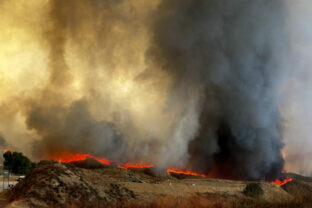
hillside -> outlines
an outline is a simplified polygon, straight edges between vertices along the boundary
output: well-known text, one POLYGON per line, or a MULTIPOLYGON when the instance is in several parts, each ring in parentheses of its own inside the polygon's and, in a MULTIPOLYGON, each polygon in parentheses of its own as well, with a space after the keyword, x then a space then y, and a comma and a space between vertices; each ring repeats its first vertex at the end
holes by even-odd
MULTIPOLYGON (((268 207, 278 204, 293 203, 296 190, 302 187, 302 183, 312 187, 309 181, 305 182, 297 180, 290 182, 282 187, 266 182, 259 183, 264 191, 263 195, 255 198, 244 196, 243 191, 248 182, 244 181, 235 181, 196 177, 194 176, 182 176, 177 175, 173 176, 164 175, 161 177, 153 175, 151 170, 141 169, 123 169, 112 167, 97 167, 94 163, 91 167, 83 168, 83 163, 79 163, 78 167, 72 164, 68 164, 49 161, 44 161, 39 163, 38 167, 32 170, 25 179, 18 184, 10 191, 5 196, 9 202, 8 207, 65 207, 162 207, 210 207, 218 206, 221 207, 235 207, 235 204, 242 203, 239 207, 251 207, 247 204, 261 203, 268 207)), ((307 194, 312 189, 305 188, 307 194)))

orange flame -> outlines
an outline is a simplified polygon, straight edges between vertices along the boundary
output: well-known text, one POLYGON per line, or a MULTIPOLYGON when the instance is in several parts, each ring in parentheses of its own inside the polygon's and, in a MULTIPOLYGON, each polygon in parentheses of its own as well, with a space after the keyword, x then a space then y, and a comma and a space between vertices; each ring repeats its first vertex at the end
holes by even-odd
POLYGON ((9 149, 4 149, 4 151, 5 153, 9 151, 9 149))
MULTIPOLYGON (((278 179, 272 182, 273 183, 277 185, 277 186, 281 186, 293 180, 292 178, 286 177, 285 179, 281 180, 278 179)), ((281 171, 282 174, 286 174, 288 172, 284 170, 281 171)))
MULTIPOLYGON (((50 159, 55 160, 61 162, 68 163, 72 162, 83 161, 87 159, 88 158, 94 159, 99 162, 106 165, 110 165, 112 161, 109 160, 105 158, 99 158, 89 154, 75 154, 67 153, 63 153, 59 156, 55 156, 50 159)), ((137 169, 150 168, 154 166, 155 165, 149 165, 140 163, 136 164, 130 163, 125 163, 127 164, 123 164, 117 165, 117 167, 122 169, 137 168, 137 169)))
POLYGON ((167 169, 167 171, 166 171, 169 176, 172 173, 187 175, 198 176, 203 177, 207 177, 209 176, 202 173, 192 172, 194 171, 188 170, 183 170, 172 168, 174 169, 167 169))
POLYGON ((99 162, 106 165, 110 165, 111 162, 108 159, 104 158, 98 158, 89 154, 76 154, 66 153, 62 153, 62 155, 60 156, 53 157, 50 159, 55 160, 61 162, 67 163, 81 161, 88 159, 86 158, 90 158, 94 159, 99 162))
MULTIPOLYGON (((61 162, 68 163, 72 162, 83 161, 87 159, 88 158, 94 159, 99 162, 106 165, 111 165, 112 161, 109 160, 105 158, 99 158, 89 154, 77 154, 67 153, 63 153, 58 156, 55 156, 49 159, 55 160, 61 162)), ((173 173, 193 176, 197 176, 205 178, 209 178, 214 177, 214 173, 212 172, 209 174, 200 173, 187 169, 182 170, 182 169, 171 168, 166 170, 167 174, 169 175, 173 173)), ((132 169, 138 169, 151 168, 155 166, 151 164, 133 163, 128 163, 122 164, 118 163, 120 164, 116 166, 119 168, 124 169, 134 168, 132 169)), ((272 182, 273 183, 279 186, 281 186, 293 180, 291 178, 287 178, 283 180, 278 179, 272 182)), ((287 173, 283 169, 282 174, 283 174, 287 173)), ((5 149, 5 152, 9 150, 5 149)))
POLYGON ((287 178, 283 180, 278 180, 278 179, 272 182, 273 183, 277 185, 277 186, 281 186, 293 180, 291 178, 287 178))

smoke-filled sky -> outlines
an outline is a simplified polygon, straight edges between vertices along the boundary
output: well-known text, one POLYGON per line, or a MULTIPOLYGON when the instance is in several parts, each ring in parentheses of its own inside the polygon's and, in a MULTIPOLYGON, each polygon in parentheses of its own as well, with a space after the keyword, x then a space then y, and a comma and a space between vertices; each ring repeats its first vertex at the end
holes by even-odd
POLYGON ((23 152, 35 159, 46 159, 64 152, 77 153, 88 153, 122 162, 139 162, 152 163, 161 168, 177 167, 188 168, 206 173, 212 172, 218 176, 228 178, 267 179, 277 177, 284 165, 284 156, 287 170, 308 174, 312 173, 312 165, 309 160, 312 155, 311 125, 312 119, 312 72, 309 67, 312 41, 310 24, 312 5, 308 0, 300 0, 296 3, 286 0, 232 0, 159 0, 155 1, 133 0, 41 0, 34 1, 22 0, 2 0, 0 6, 0 133, 4 146, 23 152))

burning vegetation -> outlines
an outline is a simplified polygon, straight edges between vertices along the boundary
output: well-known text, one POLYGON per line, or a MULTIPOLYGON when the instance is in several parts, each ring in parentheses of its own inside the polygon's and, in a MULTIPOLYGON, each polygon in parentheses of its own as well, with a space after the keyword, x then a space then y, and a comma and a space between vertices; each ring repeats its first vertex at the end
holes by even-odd
MULTIPOLYGON (((113 166, 123 169, 147 169, 152 168, 155 166, 153 164, 133 163, 127 163, 123 164, 119 162, 113 161, 111 161, 106 158, 100 158, 93 156, 89 154, 77 154, 63 153, 59 156, 50 158, 51 159, 60 162, 68 163, 72 163, 84 161, 87 161, 88 158, 93 159, 102 164, 108 166, 112 165, 113 166)), ((206 174, 186 169, 169 168, 165 171, 169 175, 174 174, 190 176, 198 176, 204 178, 214 178, 213 174, 211 173, 206 174)), ((273 181, 271 182, 279 186, 281 186, 293 180, 287 176, 283 175, 287 172, 283 171, 282 170, 280 178, 273 181)))

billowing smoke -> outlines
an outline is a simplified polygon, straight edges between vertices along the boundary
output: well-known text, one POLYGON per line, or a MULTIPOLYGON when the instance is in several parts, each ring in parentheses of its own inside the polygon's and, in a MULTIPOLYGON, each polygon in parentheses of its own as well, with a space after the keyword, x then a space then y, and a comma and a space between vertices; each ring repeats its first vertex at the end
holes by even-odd
MULTIPOLYGON (((278 111, 279 88, 286 69, 282 67, 287 57, 287 37, 285 31, 286 10, 283 1, 250 1, 246 0, 234 1, 193 1, 167 0, 160 5, 154 29, 154 47, 150 51, 155 63, 161 63, 160 67, 171 74, 175 78, 171 98, 179 97, 180 103, 201 96, 200 123, 199 133, 187 138, 186 142, 190 143, 189 148, 191 165, 207 172, 213 170, 215 174, 225 177, 246 177, 250 178, 275 177, 283 167, 283 160, 280 151, 282 147, 279 110, 278 111)), ((198 122, 199 118, 194 121, 190 118, 188 122, 198 122)))
POLYGON ((310 159, 312 156, 312 142, 311 138, 312 132, 311 126, 312 120, 312 72, 311 68, 312 44, 312 32, 310 23, 312 19, 312 5, 311 1, 305 0, 301 0, 298 2, 288 2, 291 17, 289 22, 290 28, 289 34, 293 52, 291 62, 292 71, 291 76, 284 88, 284 94, 281 109, 281 113, 284 120, 284 137, 285 147, 283 150, 286 161, 286 169, 298 172, 310 176, 312 175, 312 164, 310 159))
POLYGON ((7 32, 0 34, 1 49, 0 54, 0 80, 5 80, 0 85, 3 89, 0 95, 0 109, 4 110, 0 119, 0 129, 15 146, 38 159, 45 159, 65 152, 76 153, 87 153, 123 162, 142 162, 151 163, 160 168, 188 168, 226 178, 249 179, 271 179, 277 177, 283 168, 284 162, 281 152, 283 145, 283 128, 280 109, 284 87, 289 73, 290 41, 288 27, 289 10, 287 2, 280 0, 273 1, 259 0, 255 1, 241 0, 230 1, 220 0, 161 0, 155 1, 133 0, 128 1, 120 0, 55 0, 30 2, 26 0, 10 1, 0 2, 0 12, 7 17, 0 21, 0 29, 7 32))

